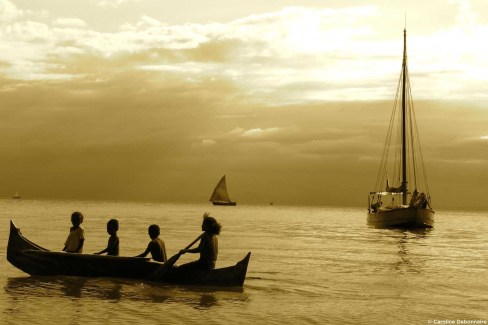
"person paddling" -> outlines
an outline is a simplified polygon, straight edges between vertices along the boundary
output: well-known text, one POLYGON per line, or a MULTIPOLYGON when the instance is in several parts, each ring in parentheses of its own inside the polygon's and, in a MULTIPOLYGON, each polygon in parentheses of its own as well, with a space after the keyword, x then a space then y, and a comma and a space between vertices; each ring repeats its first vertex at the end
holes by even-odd
POLYGON ((215 267, 218 254, 218 240, 217 235, 219 235, 222 227, 216 220, 207 213, 205 213, 203 217, 202 228, 203 233, 200 238, 199 246, 193 249, 184 249, 180 251, 180 254, 191 253, 200 253, 200 258, 196 261, 195 261, 177 267, 181 270, 193 269, 210 270, 214 269, 215 267))

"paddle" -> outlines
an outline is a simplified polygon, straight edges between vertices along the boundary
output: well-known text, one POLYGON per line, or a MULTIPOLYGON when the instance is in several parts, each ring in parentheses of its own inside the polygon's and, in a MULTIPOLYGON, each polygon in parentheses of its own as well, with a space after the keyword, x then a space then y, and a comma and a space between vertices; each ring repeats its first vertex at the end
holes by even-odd
MULTIPOLYGON (((149 280, 158 280, 164 277, 164 276, 167 272, 176 262, 180 257, 182 254, 179 252, 170 258, 156 270, 150 275, 148 277, 149 280)), ((200 235, 193 241, 187 246, 183 249, 186 250, 192 247, 196 242, 200 240, 204 233, 200 235)))

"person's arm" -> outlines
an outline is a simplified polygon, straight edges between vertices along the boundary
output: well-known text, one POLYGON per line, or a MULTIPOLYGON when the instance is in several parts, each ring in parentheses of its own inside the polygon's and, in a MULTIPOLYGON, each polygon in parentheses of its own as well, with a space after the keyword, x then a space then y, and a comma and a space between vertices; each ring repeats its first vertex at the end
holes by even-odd
POLYGON ((180 251, 181 254, 188 253, 198 253, 202 251, 205 244, 204 243, 203 236, 200 240, 199 246, 195 248, 191 249, 184 249, 180 251))
POLYGON ((199 247, 192 249, 182 250, 186 253, 197 253, 201 252, 201 248, 199 247))
POLYGON ((79 244, 76 250, 77 253, 81 252, 84 244, 84 238, 82 238, 81 240, 80 238, 79 244))
POLYGON ((108 251, 108 247, 103 250, 99 252, 93 254, 99 255, 105 253, 109 252, 108 251))
POLYGON ((103 250, 99 252, 93 254, 101 255, 99 254, 108 253, 111 249, 112 251, 116 248, 117 244, 117 239, 110 236, 108 242, 107 247, 103 250))
MULTIPOLYGON (((61 250, 64 251, 66 252, 67 250, 69 235, 65 242, 64 246, 65 247, 61 250)), ((70 231, 71 233, 71 228, 70 231)))
POLYGON ((142 253, 134 257, 146 257, 150 251, 151 249, 151 243, 153 242, 150 242, 147 247, 146 250, 142 253))

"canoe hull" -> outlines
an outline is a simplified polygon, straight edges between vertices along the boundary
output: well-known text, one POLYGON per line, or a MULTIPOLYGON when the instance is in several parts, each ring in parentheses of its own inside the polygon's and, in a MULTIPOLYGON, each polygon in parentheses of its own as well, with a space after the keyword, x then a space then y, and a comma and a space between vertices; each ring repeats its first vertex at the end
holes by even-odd
POLYGON ((214 205, 221 206, 236 206, 237 203, 233 201, 226 202, 222 201, 212 201, 213 206, 214 205))
MULTIPOLYGON (((164 263, 152 261, 148 258, 125 257, 57 252, 50 251, 31 242, 23 236, 18 228, 11 221, 9 240, 7 250, 7 259, 11 264, 30 275, 62 275, 88 277, 106 277, 127 278, 148 280, 164 263)), ((176 267, 171 268, 163 278, 157 281, 172 284, 236 287, 242 287, 244 283, 250 256, 249 252, 245 258, 233 266, 206 271, 199 270, 183 272, 176 267)))
POLYGON ((427 208, 419 208, 407 206, 398 206, 400 207, 383 208, 376 212, 370 212, 367 219, 368 225, 378 228, 432 228, 434 225, 434 211, 427 208))

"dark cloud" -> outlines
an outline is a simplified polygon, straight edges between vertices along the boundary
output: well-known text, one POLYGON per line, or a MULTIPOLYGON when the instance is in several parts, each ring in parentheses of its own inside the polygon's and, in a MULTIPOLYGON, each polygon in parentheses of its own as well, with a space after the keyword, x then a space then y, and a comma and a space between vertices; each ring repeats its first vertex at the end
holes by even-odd
MULTIPOLYGON (((392 101, 356 102, 329 102, 295 105, 257 105, 234 82, 221 78, 189 80, 176 73, 137 71, 120 71, 103 77, 95 73, 67 81, 24 81, 0 80, 0 93, 1 111, 0 130, 1 195, 9 196, 16 191, 27 197, 178 201, 205 201, 221 174, 227 175, 232 197, 243 203, 310 204, 325 205, 364 205, 369 191, 373 188, 388 124, 392 101)), ((417 117, 434 204, 441 208, 487 208, 483 197, 485 185, 488 181, 486 126, 488 122, 486 107, 467 103, 446 103, 419 101, 416 105, 417 117)), ((98 60, 93 60, 93 66, 102 63, 98 60)))

